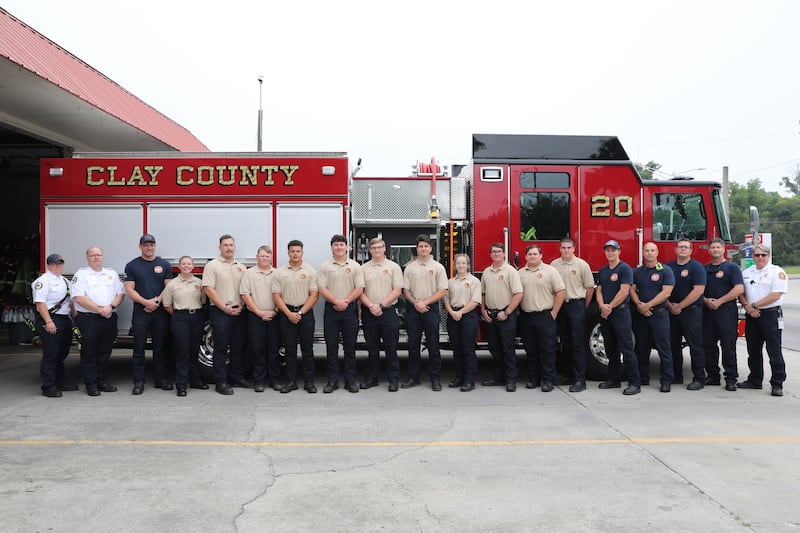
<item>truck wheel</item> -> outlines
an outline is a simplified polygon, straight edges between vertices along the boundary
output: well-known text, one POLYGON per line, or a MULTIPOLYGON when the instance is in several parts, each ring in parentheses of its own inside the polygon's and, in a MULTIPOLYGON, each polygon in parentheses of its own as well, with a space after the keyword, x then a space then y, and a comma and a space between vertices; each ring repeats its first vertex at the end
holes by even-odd
POLYGON ((606 353, 600 326, 600 318, 599 313, 588 313, 585 328, 586 350, 586 373, 588 379, 604 381, 608 374, 608 359, 606 353))
POLYGON ((204 324, 203 332, 198 357, 200 363, 201 373, 204 379, 208 382, 214 382, 213 367, 213 331, 210 322, 206 321, 204 324))

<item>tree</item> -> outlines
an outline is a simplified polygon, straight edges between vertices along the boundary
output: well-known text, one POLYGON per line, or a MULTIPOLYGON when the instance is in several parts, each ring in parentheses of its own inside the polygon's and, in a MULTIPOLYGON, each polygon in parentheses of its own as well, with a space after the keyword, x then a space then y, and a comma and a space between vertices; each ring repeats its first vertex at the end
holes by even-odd
POLYGON ((654 177, 654 173, 658 171, 662 166, 662 165, 653 161, 650 161, 644 165, 635 162, 634 164, 639 174, 644 180, 658 179, 654 177))
POLYGON ((797 166, 794 172, 794 176, 791 177, 785 176, 781 178, 781 185, 787 189, 794 197, 800 196, 800 165, 797 166))

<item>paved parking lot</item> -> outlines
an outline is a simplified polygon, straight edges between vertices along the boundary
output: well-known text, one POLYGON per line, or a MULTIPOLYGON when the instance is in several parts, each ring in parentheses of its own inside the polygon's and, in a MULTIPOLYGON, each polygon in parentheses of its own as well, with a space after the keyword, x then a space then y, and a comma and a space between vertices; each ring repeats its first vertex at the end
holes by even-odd
MULTIPOLYGON (((640 531, 654 527, 679 531, 798 531, 800 514, 796 501, 800 488, 800 403, 792 379, 800 374, 799 352, 786 351, 788 379, 784 398, 772 398, 767 390, 727 392, 717 387, 691 392, 677 386, 667 395, 650 386, 635 398, 597 389, 595 382, 585 392, 570 395, 563 386, 550 393, 522 388, 515 393, 480 386, 470 394, 447 388, 438 394, 424 386, 389 394, 383 387, 352 394, 341 389, 329 395, 236 389, 234 397, 191 389, 187 398, 149 387, 142 396, 131 397, 129 350, 117 351, 112 359, 112 380, 121 390, 92 399, 81 390, 53 400, 38 395, 38 349, 4 346, 0 351, 0 487, 4 531, 305 531, 319 528, 328 531, 640 531)), ((67 359, 70 379, 80 382, 77 355, 67 359)), ((740 371, 746 368, 744 344, 739 341, 740 371)), ((480 368, 489 371, 488 355, 482 354, 480 368)), ((318 386, 324 362, 318 357, 318 386)), ((445 383, 452 370, 445 365, 445 383)))

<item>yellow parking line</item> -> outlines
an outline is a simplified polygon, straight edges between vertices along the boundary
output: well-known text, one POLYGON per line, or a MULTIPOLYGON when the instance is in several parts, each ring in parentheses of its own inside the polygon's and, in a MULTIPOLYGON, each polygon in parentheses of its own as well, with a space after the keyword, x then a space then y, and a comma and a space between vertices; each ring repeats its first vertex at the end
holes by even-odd
POLYGON ((168 440, 0 440, 0 446, 135 446, 196 447, 265 447, 288 448, 365 447, 484 447, 511 446, 552 446, 634 444, 703 444, 726 443, 781 443, 800 444, 800 437, 730 437, 642 437, 626 439, 583 439, 553 440, 508 440, 486 441, 389 441, 367 442, 291 442, 269 441, 190 441, 168 440))

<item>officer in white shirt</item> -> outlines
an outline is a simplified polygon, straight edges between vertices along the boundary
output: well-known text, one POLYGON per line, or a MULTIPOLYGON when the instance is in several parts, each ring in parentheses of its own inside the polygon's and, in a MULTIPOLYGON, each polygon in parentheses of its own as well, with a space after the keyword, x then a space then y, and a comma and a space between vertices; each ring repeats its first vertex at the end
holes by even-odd
POLYGON ((784 270, 770 262, 771 250, 767 245, 758 244, 753 247, 754 265, 743 271, 744 294, 738 297, 747 314, 745 331, 748 355, 748 365, 750 373, 746 381, 738 383, 738 389, 761 389, 764 376, 762 349, 765 343, 772 374, 770 382, 772 396, 783 396, 783 383, 786 378, 785 364, 781 346, 783 323, 782 303, 783 295, 788 292, 788 277, 784 270))
POLYGON ((72 281, 72 291, 76 313, 76 323, 81 333, 81 366, 88 396, 99 396, 101 392, 115 392, 118 388, 108 383, 107 366, 117 332, 117 316, 115 311, 124 298, 125 290, 118 274, 112 269, 103 267, 103 251, 100 247, 92 246, 86 252, 88 266, 77 270, 72 281))
POLYGON ((47 271, 32 283, 33 299, 37 310, 36 325, 41 337, 43 354, 40 366, 42 395, 48 397, 62 397, 62 391, 78 391, 78 385, 66 383, 64 361, 68 355, 71 345, 73 334, 70 316, 70 289, 68 281, 63 277, 64 261, 62 255, 53 253, 46 258, 47 271))

